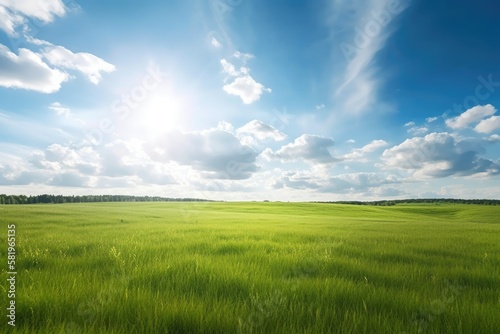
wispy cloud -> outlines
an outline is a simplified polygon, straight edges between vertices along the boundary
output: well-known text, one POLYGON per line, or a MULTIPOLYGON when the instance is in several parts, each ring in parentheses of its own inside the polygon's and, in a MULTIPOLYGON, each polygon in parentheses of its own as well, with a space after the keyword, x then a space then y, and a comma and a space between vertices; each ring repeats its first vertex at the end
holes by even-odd
POLYGON ((73 133, 68 132, 56 126, 58 125, 46 124, 34 119, 15 114, 6 114, 0 113, 0 129, 2 129, 2 134, 14 138, 18 137, 22 139, 22 142, 29 142, 37 144, 34 146, 46 143, 63 142, 67 142, 76 140, 77 136, 73 133))
POLYGON ((394 28, 393 20, 409 6, 406 2, 384 0, 354 1, 337 0, 332 3, 332 16, 329 20, 333 29, 337 29, 341 32, 336 41, 344 59, 337 59, 346 63, 343 73, 337 73, 343 78, 335 90, 335 100, 340 102, 340 106, 348 113, 361 114, 367 111, 376 101, 376 95, 379 82, 376 76, 378 69, 374 61, 377 54, 385 45, 387 40, 394 28))
POLYGON ((49 106, 48 108, 54 111, 58 116, 69 117, 71 116, 71 111, 70 109, 63 106, 58 102, 55 102, 50 105, 49 106))
POLYGON ((26 36, 26 40, 27 42, 32 44, 41 46, 44 45, 48 46, 52 46, 53 44, 47 41, 38 39, 31 36, 26 36))

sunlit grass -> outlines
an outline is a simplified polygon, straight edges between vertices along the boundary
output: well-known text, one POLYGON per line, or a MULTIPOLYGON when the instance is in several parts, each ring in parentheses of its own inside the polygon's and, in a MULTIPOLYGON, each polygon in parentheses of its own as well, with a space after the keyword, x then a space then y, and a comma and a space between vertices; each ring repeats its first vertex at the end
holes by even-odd
MULTIPOLYGON (((495 333, 500 327, 500 207, 465 205, 400 205, 389 207, 283 203, 97 203, 60 205, 4 206, 0 208, 1 226, 16 223, 18 260, 16 332, 21 333, 454 333, 495 333)), ((0 254, 5 260, 6 247, 2 247, 0 254)))

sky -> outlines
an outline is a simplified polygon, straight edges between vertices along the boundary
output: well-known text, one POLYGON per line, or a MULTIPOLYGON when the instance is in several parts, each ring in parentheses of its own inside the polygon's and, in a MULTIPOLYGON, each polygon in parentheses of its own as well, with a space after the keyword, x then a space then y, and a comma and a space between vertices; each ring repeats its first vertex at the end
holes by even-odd
POLYGON ((217 200, 335 201, 340 200, 380 200, 410 198, 500 198, 500 24, 500 4, 495 0, 468 1, 420 0, 192 0, 146 1, 0 0, 0 193, 35 195, 44 193, 70 195, 101 194, 148 195, 171 197, 192 197, 217 200))

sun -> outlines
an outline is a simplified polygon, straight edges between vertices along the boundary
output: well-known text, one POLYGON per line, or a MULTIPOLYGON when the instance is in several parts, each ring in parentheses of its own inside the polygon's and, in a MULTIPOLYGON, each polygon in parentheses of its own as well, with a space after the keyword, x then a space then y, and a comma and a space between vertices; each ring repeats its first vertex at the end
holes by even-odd
POLYGON ((141 107, 138 115, 137 115, 139 124, 145 131, 152 135, 156 135, 176 129, 179 127, 180 118, 184 107, 183 98, 172 93, 156 93, 147 98, 141 107))

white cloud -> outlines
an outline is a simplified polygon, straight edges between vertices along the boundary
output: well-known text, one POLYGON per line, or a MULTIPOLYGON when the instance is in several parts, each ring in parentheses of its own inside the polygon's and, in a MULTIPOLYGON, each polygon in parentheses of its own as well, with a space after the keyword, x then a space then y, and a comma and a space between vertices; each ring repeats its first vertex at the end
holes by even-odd
POLYGON ((26 16, 27 17, 35 18, 45 23, 49 23, 53 21, 56 16, 62 17, 66 14, 66 9, 62 0, 46 0, 42 1, 34 0, 0 0, 0 6, 8 9, 9 11, 26 16))
POLYGON ((386 186, 382 186, 380 187, 371 189, 371 195, 376 196, 376 198, 383 197, 398 197, 407 195, 409 194, 405 191, 394 187, 386 186))
POLYGON ((469 124, 478 122, 484 118, 493 115, 496 111, 495 107, 490 104, 482 106, 476 106, 465 111, 461 115, 451 119, 447 119, 445 122, 447 126, 455 130, 465 128, 470 125, 469 124))
POLYGON ((33 37, 33 27, 53 22, 56 17, 62 17, 67 14, 68 9, 62 0, 46 0, 42 1, 32 0, 0 0, 0 29, 6 32, 9 36, 14 37, 22 36, 29 44, 46 47, 41 54, 32 51, 24 48, 12 52, 5 46, 0 43, 0 86, 10 88, 18 88, 37 91, 44 93, 52 93, 58 91, 62 83, 70 79, 69 75, 60 69, 73 69, 82 72, 92 83, 97 84, 101 79, 101 72, 113 72, 116 67, 89 53, 74 53, 61 46, 55 46, 50 42, 33 37), (14 52, 18 52, 17 56, 14 52))
POLYGON ((263 92, 271 92, 272 90, 257 82, 249 75, 244 75, 246 76, 236 78, 233 82, 224 86, 223 89, 225 91, 229 94, 239 96, 242 100, 244 104, 250 104, 254 102, 259 100, 263 92))
POLYGON ((37 39, 31 36, 27 36, 25 37, 27 42, 32 44, 41 46, 44 45, 48 46, 52 46, 53 44, 47 41, 43 40, 37 39))
POLYGON ((211 129, 206 131, 196 132, 170 132, 154 142, 146 143, 144 147, 146 152, 153 160, 161 162, 173 162, 183 165, 187 165, 200 172, 203 178, 214 179, 248 179, 258 168, 256 161, 257 153, 247 145, 243 145, 237 137, 231 133, 218 129, 211 129))
POLYGON ((429 131, 429 128, 428 128, 424 126, 412 126, 411 128, 407 129, 407 132, 415 136, 424 134, 429 131))
POLYGON ((133 142, 115 141, 100 147, 85 146, 81 147, 64 146, 59 144, 50 145, 44 150, 36 150, 27 158, 24 166, 16 166, 17 173, 10 173, 10 180, 0 178, 0 184, 43 184, 70 187, 89 187, 94 188, 111 187, 133 187, 141 185, 162 185, 178 183, 172 175, 175 166, 168 164, 154 161, 143 151, 141 143, 133 142))
POLYGON ((19 55, 14 54, 5 46, 0 44, 0 86, 10 88, 18 88, 37 91, 44 93, 52 93, 58 91, 63 83, 69 79, 68 74, 52 68, 43 62, 40 55, 24 48, 19 49, 19 55))
POLYGON ((409 139, 398 145, 384 151, 382 157, 386 167, 403 169, 413 172, 413 176, 417 178, 437 178, 451 176, 465 176, 478 174, 485 175, 494 175, 499 173, 500 167, 493 161, 479 157, 480 154, 484 153, 484 148, 476 141, 456 139, 448 133, 432 133, 422 137, 417 137, 409 139))
POLYGON ((74 187, 85 188, 92 187, 94 178, 84 175, 77 172, 64 172, 62 173, 57 173, 49 180, 48 184, 50 185, 62 187, 74 187))
POLYGON ((245 62, 256 57, 252 54, 248 53, 243 53, 239 51, 237 51, 232 55, 236 58, 241 60, 245 62))
POLYGON ((96 175, 101 169, 99 162, 99 155, 95 150, 90 147, 82 147, 78 148, 60 145, 61 144, 53 144, 43 151, 36 151, 30 159, 30 162, 37 167, 45 166, 47 169, 51 169, 57 171, 62 171, 70 169, 86 175, 96 175))
POLYGON ((363 194, 367 195, 378 194, 384 194, 384 196, 395 196, 400 194, 399 190, 392 188, 385 188, 386 185, 397 184, 401 182, 395 176, 391 175, 372 173, 367 173, 363 172, 342 174, 333 176, 313 170, 309 171, 285 171, 273 179, 271 184, 274 189, 284 188, 305 190, 309 189, 321 193, 350 194, 363 194))
POLYGON ((384 175, 373 173, 360 172, 358 173, 354 173, 338 175, 330 178, 327 185, 326 185, 320 189, 321 192, 336 193, 357 193, 369 191, 371 190, 380 192, 379 187, 386 185, 400 183, 394 175, 384 175))
MULTIPOLYGON (((144 191, 155 187, 175 184, 167 196, 177 195, 191 197, 194 188, 199 192, 193 197, 236 199, 260 199, 269 197, 270 199, 327 200, 331 198, 344 199, 363 199, 407 195, 402 189, 414 195, 415 188, 409 184, 401 185, 401 180, 389 173, 355 171, 355 164, 346 172, 327 162, 338 161, 330 151, 334 140, 321 136, 304 135, 275 152, 266 150, 270 158, 286 161, 310 162, 310 170, 283 171, 279 169, 261 171, 258 162, 257 152, 243 144, 237 133, 253 132, 251 136, 257 136, 262 132, 263 138, 274 133, 264 122, 252 121, 235 130, 231 124, 222 121, 217 129, 194 132, 172 132, 157 140, 148 142, 118 140, 99 146, 49 145, 46 149, 33 152, 27 147, 24 158, 16 159, 0 152, 0 186, 16 186, 29 185, 33 189, 55 189, 65 191, 55 187, 85 188, 104 192, 111 187, 116 188, 127 187, 127 191, 144 191)), ((393 150, 382 160, 395 159, 394 164, 390 167, 406 169, 415 179, 465 175, 484 178, 500 173, 499 161, 494 162, 479 158, 483 152, 479 141, 470 139, 464 140, 445 133, 428 135, 424 138, 414 138, 385 151, 393 150), (419 158, 411 157, 412 161, 405 166, 403 162, 412 152, 419 154, 419 158), (416 149, 428 147, 423 153, 416 149)), ((375 140, 353 151, 360 154, 374 152, 388 144, 382 140, 375 140)), ((441 181, 433 179, 432 186, 420 185, 434 191, 441 181)), ((295 169, 302 164, 287 165, 295 169)), ((492 140, 498 140, 498 135, 491 135, 492 140)))
MULTIPOLYGON (((272 92, 271 88, 266 88, 263 84, 256 82, 250 74, 250 68, 243 66, 237 71, 236 66, 225 59, 221 59, 220 63, 222 64, 223 72, 229 76, 223 81, 226 82, 230 77, 233 81, 232 82, 223 86, 223 90, 228 94, 237 96, 241 98, 244 104, 250 104, 259 100, 263 92, 272 92)), ((236 51, 233 56, 238 59, 242 60, 244 63, 255 56, 250 54, 246 54, 236 51)))
POLYGON ((223 68, 224 73, 228 74, 231 76, 239 76, 240 74, 240 72, 236 70, 234 65, 229 62, 225 59, 222 59, 220 62, 223 68))
POLYGON ((16 163, 12 164, 0 165, 0 185, 17 185, 15 186, 24 185, 35 184, 45 182, 47 181, 47 174, 42 172, 25 170, 20 164, 16 163))
MULTIPOLYGON (((257 162, 257 152, 242 143, 234 133, 219 129, 211 129, 197 132, 171 132, 146 142, 137 140, 118 140, 99 146, 82 146, 58 144, 51 144, 46 149, 33 151, 31 148, 8 155, 6 149, 0 148, 0 186, 36 184, 43 185, 98 188, 109 187, 132 187, 176 184, 180 182, 191 190, 201 184, 206 184, 211 180, 223 180, 224 189, 246 189, 244 184, 230 183, 236 180, 245 180, 251 178, 260 168, 257 162)), ((232 130, 232 126, 226 122, 220 125, 227 130, 232 130)), ((63 108, 61 104, 53 103, 54 109, 63 108)), ((252 181, 245 183, 251 185, 252 181)))
POLYGON ((492 142, 499 142, 500 140, 500 135, 496 134, 491 135, 489 138, 484 139, 487 141, 490 142, 494 143, 492 142))
POLYGON ((319 189, 324 182, 321 177, 315 176, 311 172, 307 171, 284 171, 277 177, 271 182, 271 186, 275 189, 285 188, 294 189, 302 189, 300 190, 309 189, 319 189))
POLYGON ((23 16, 14 13, 10 11, 6 8, 0 5, 0 29, 4 31, 10 36, 15 36, 16 34, 16 27, 22 24, 23 24, 24 20, 23 16))
POLYGON ((71 116, 71 112, 70 109, 63 106, 58 102, 53 102, 48 108, 54 111, 55 111, 58 116, 70 117, 71 116))
POLYGON ((365 161, 363 158, 369 153, 371 153, 379 149, 387 146, 388 144, 386 141, 382 140, 373 140, 373 141, 361 148, 356 149, 351 152, 352 153, 347 154, 342 157, 344 160, 351 161, 358 160, 365 161))
POLYGON ((325 105, 323 104, 319 104, 321 105, 316 105, 316 110, 320 110, 325 108, 325 105))
POLYGON ((233 133, 234 132, 234 128, 232 124, 228 122, 224 121, 220 121, 218 124, 217 129, 229 132, 229 133, 233 133))
POLYGON ((51 46, 53 47, 48 47, 42 52, 43 56, 48 62, 54 66, 59 67, 76 70, 82 73, 94 84, 98 84, 102 78, 101 72, 112 72, 115 70, 115 66, 94 55, 87 53, 75 53, 61 46, 51 46))
POLYGON ((483 120, 478 124, 476 126, 474 130, 477 132, 482 133, 489 133, 494 131, 498 129, 500 129, 500 116, 493 116, 491 117, 483 120))
POLYGON ((269 139, 276 141, 280 141, 286 139, 287 137, 286 135, 273 127, 260 121, 256 120, 252 120, 243 126, 237 129, 237 133, 250 134, 259 140, 262 141, 269 139))
POLYGON ((369 153, 374 151, 380 148, 387 146, 388 144, 386 141, 382 140, 373 140, 373 141, 366 145, 362 148, 359 150, 363 153, 369 153))
POLYGON ((227 74, 232 77, 245 76, 249 74, 251 70, 247 67, 243 66, 238 70, 236 70, 236 67, 231 63, 225 59, 221 59, 220 63, 221 63, 223 70, 223 72, 227 74))
POLYGON ((173 184, 177 182, 172 173, 175 169, 174 165, 167 163, 156 161, 149 156, 144 150, 143 143, 135 141, 124 141, 118 140, 104 146, 99 150, 100 162, 103 168, 101 175, 114 178, 128 177, 127 183, 133 177, 137 177, 136 182, 143 184, 154 184, 158 185, 173 184))
POLYGON ((426 117, 426 122, 429 123, 431 123, 437 120, 439 118, 437 117, 428 117, 427 119, 426 117))
POLYGON ((211 45, 215 47, 216 48, 220 48, 221 46, 220 42, 214 37, 212 37, 211 40, 211 45))
POLYGON ((18 36, 18 29, 25 33, 29 32, 30 29, 27 24, 29 18, 35 19, 41 22, 41 24, 46 24, 52 22, 57 17, 63 17, 66 13, 66 8, 64 4, 61 0, 46 0, 42 1, 32 0, 0 0, 0 29, 6 32, 10 36, 18 36))
POLYGON ((274 152, 268 148, 262 153, 265 158, 270 159, 279 159, 284 162, 306 160, 315 163, 331 163, 339 160, 331 155, 329 148, 333 147, 334 143, 333 139, 314 135, 305 134, 293 140, 294 142, 284 146, 274 152))
POLYGON ((406 127, 412 127, 416 125, 415 122, 411 121, 413 122, 408 122, 403 126, 406 127))
POLYGON ((242 66, 241 68, 240 66, 240 71, 242 75, 248 75, 250 73, 250 69, 248 67, 242 66))

